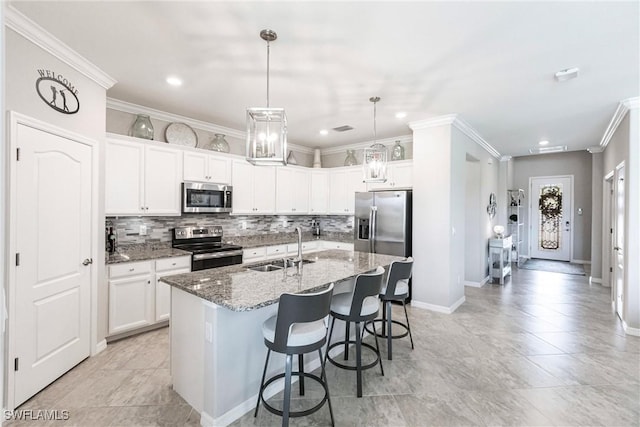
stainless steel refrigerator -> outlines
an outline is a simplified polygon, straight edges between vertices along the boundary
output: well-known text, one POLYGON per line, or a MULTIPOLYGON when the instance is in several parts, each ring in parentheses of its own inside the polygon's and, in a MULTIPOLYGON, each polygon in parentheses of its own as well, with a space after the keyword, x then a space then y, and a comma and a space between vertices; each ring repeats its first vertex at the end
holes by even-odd
POLYGON ((358 251, 394 255, 407 257, 411 256, 412 228, 412 190, 381 190, 369 192, 357 192, 355 196, 355 230, 354 249, 358 251))

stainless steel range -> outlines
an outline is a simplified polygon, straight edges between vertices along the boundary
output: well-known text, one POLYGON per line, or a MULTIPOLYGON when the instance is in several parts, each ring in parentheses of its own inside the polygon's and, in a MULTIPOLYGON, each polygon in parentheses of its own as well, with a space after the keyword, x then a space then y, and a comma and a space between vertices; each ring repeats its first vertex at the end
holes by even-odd
POLYGON ((192 254, 192 263, 191 267, 192 271, 200 270, 242 263, 242 258, 243 252, 241 246, 226 244, 222 242, 223 231, 221 226, 213 226, 209 227, 182 227, 173 229, 172 240, 172 247, 191 252, 192 254))

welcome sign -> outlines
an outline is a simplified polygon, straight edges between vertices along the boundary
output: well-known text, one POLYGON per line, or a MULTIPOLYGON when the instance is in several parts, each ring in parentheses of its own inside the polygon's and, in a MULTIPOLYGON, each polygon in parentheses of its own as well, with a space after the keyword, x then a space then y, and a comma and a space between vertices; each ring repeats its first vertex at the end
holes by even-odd
POLYGON ((36 90, 41 99, 49 106, 60 113, 67 114, 74 114, 78 112, 80 107, 78 96, 78 91, 69 80, 62 75, 50 70, 42 69, 37 70, 40 77, 36 80, 36 90))

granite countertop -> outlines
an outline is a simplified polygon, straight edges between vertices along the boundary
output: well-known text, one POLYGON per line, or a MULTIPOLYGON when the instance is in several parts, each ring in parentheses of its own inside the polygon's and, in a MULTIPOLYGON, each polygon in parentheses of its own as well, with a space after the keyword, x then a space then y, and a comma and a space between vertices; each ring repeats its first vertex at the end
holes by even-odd
MULTIPOLYGON (((297 243, 297 232, 290 232, 288 233, 280 233, 266 234, 247 236, 237 236, 223 239, 228 243, 240 245, 244 248, 249 248, 293 243, 297 243)), ((311 233, 307 232, 303 232, 302 239, 304 242, 325 240, 326 241, 332 241, 344 243, 353 243, 353 233, 333 232, 324 232, 319 236, 315 236, 311 233)))
POLYGON ((105 260, 107 265, 121 263, 130 262, 151 260, 164 258, 168 258, 184 256, 191 256, 190 252, 172 248, 170 243, 165 243, 130 244, 124 245, 117 248, 116 252, 112 254, 106 253, 105 260))
POLYGON ((240 312, 253 310, 276 303, 282 293, 304 293, 317 291, 327 287, 329 283, 351 278, 358 274, 370 271, 381 265, 387 267, 392 261, 404 259, 401 257, 360 252, 349 252, 341 250, 328 250, 309 254, 305 258, 316 262, 304 264, 301 276, 296 274, 297 268, 288 267, 286 276, 282 269, 269 272, 258 272, 247 269, 252 265, 263 265, 269 262, 263 262, 254 264, 223 267, 164 277, 159 280, 179 289, 231 310, 240 312))

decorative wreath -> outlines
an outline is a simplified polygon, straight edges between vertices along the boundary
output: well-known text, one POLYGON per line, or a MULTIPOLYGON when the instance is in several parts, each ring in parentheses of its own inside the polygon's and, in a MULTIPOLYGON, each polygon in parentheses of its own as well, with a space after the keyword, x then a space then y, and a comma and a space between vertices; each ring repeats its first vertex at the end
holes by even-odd
POLYGON ((543 190, 543 194, 541 194, 539 201, 539 209, 546 219, 554 219, 560 217, 562 213, 562 200, 561 191, 559 187, 548 187, 543 190))

